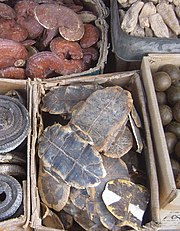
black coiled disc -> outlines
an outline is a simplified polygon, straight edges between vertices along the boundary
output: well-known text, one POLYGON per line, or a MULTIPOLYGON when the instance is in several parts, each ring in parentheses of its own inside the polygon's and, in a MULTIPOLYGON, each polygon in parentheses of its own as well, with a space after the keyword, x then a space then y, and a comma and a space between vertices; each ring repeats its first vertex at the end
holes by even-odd
POLYGON ((27 137, 30 123, 29 122, 29 117, 28 112, 24 105, 21 104, 18 100, 8 96, 2 95, 0 95, 0 153, 4 153, 13 150, 22 143, 25 138, 27 137))
POLYGON ((0 205, 0 221, 2 221, 11 217, 12 216, 13 216, 20 206, 22 202, 22 189, 20 184, 16 179, 11 176, 0 174, 0 198, 1 196, 0 205))

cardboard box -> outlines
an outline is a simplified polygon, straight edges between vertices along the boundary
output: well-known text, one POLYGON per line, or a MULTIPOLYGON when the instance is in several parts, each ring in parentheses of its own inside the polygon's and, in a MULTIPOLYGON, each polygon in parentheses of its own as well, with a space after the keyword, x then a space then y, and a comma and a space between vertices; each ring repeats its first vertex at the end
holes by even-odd
POLYGON ((33 98, 32 102, 33 114, 33 123, 31 154, 31 190, 32 208, 32 212, 30 226, 36 230, 55 230, 59 230, 43 226, 42 221, 40 200, 37 181, 38 163, 37 149, 38 147, 38 137, 41 133, 43 129, 43 124, 42 117, 40 109, 40 103, 42 98, 46 91, 58 86, 62 86, 74 84, 85 84, 96 83, 101 84, 104 86, 111 86, 118 85, 123 87, 128 84, 132 84, 132 93, 134 102, 141 117, 143 122, 145 138, 147 147, 145 148, 144 155, 146 155, 147 165, 147 169, 149 178, 148 180, 150 187, 150 202, 151 200, 150 206, 151 222, 145 225, 145 227, 141 230, 152 230, 154 231, 158 229, 159 217, 159 197, 157 177, 154 158, 154 154, 149 125, 149 120, 146 108, 144 94, 141 82, 140 77, 137 72, 132 72, 116 73, 110 74, 91 76, 82 76, 74 78, 58 80, 52 79, 52 81, 49 81, 37 79, 33 83, 33 98))
POLYGON ((180 67, 180 54, 151 54, 147 56, 149 57, 144 57, 142 63, 141 67, 142 77, 146 93, 147 99, 147 103, 151 120, 152 133, 154 138, 155 150, 156 148, 155 154, 157 162, 157 166, 160 189, 160 209, 161 207, 160 213, 161 217, 162 227, 171 228, 170 230, 176 229, 180 230, 180 190, 176 188, 175 182, 171 165, 163 128, 161 121, 158 105, 152 78, 152 73, 156 72, 160 67, 166 64, 173 64, 180 67))
MULTIPOLYGON (((31 129, 29 129, 29 133, 27 139, 27 179, 23 181, 23 204, 24 214, 23 214, 19 217, 10 219, 0 222, 0 231, 13 231, 30 230, 29 223, 31 210, 30 201, 30 154, 31 134, 31 129)), ((27 108, 29 112, 30 123, 31 125, 31 114, 32 106, 31 108, 32 102, 31 104, 32 96, 32 90, 31 85, 29 80, 25 81, 26 80, 20 80, 4 79, 0 79, 0 94, 4 94, 10 90, 22 90, 26 92, 27 98, 27 108)))

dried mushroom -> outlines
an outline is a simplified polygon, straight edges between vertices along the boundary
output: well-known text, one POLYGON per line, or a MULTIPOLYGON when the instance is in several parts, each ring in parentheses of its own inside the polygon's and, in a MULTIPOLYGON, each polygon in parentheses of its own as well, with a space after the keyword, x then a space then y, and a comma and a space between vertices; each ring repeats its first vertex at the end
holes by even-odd
POLYGON ((22 79, 33 78, 50 78, 62 75, 68 75, 85 71, 96 65, 99 57, 100 45, 98 42, 101 40, 101 36, 99 28, 100 26, 96 25, 96 20, 98 20, 98 15, 91 11, 91 7, 81 2, 70 2, 49 0, 45 1, 29 0, 20 0, 11 5, 11 2, 0 3, 0 73, 0 78, 22 79))
POLYGON ((84 33, 84 27, 83 23, 76 13, 74 11, 67 7, 53 4, 44 4, 37 6, 35 9, 35 16, 37 20, 41 25, 47 29, 59 28, 59 31, 62 37, 70 41, 76 41, 82 38, 82 37, 84 33))

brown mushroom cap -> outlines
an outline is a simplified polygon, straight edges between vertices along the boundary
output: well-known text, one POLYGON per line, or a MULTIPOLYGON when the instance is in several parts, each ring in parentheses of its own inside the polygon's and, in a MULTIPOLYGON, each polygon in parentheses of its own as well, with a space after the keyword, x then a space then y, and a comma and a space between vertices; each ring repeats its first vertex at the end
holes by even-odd
POLYGON ((35 17, 36 19, 41 25, 47 29, 51 29, 59 27, 59 31, 62 37, 70 41, 76 41, 81 39, 84 34, 84 26, 82 21, 78 15, 72 10, 71 9, 64 6, 53 4, 41 4, 35 8, 35 17))
POLYGON ((1 2, 0 5, 0 17, 8 19, 14 19, 16 17, 16 13, 13 8, 12 8, 8 5, 4 3, 1 2))
POLYGON ((4 68, 6 67, 13 66, 16 61, 20 59, 22 60, 26 60, 28 56, 28 53, 25 47, 20 43, 12 40, 4 39, 0 38, 0 68, 4 68))

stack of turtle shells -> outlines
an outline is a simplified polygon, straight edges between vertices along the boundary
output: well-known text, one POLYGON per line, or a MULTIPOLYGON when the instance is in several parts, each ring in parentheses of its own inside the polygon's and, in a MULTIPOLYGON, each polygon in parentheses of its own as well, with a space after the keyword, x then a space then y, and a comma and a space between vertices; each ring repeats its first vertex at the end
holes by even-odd
POLYGON ((0 208, 0 221, 19 216, 23 212, 22 197, 22 180, 26 180, 26 153, 25 140, 28 134, 30 125, 28 112, 24 104, 25 100, 19 92, 15 90, 11 90, 4 95, 0 95, 0 195, 1 199, 0 208))
POLYGON ((29 78, 47 78, 61 75, 65 75, 82 72, 96 65, 99 57, 99 50, 100 32, 99 28, 95 25, 95 21, 98 17, 98 15, 85 7, 83 1, 78 1, 48 0, 44 1, 38 0, 21 0, 19 1, 9 1, 9 4, 0 2, 0 77, 7 78, 24 79, 29 78))
POLYGON ((160 67, 153 75, 153 80, 155 89, 162 123, 164 129, 167 146, 168 150, 171 160, 172 166, 174 173, 177 188, 180 188, 180 183, 179 185, 180 177, 180 167, 178 162, 180 162, 180 68, 172 64, 167 64, 160 67))
MULTIPOLYGON (((85 230, 119 230, 124 227, 131 227, 137 230, 142 224, 143 216, 149 200, 149 195, 146 187, 132 180, 129 169, 133 166, 137 171, 137 157, 136 153, 133 149, 134 138, 128 120, 133 108, 133 100, 130 92, 118 86, 108 87, 103 88, 101 85, 73 85, 71 86, 60 86, 50 90, 43 96, 41 109, 47 119, 47 114, 56 118, 42 133, 39 138, 38 147, 39 165, 38 186, 39 192, 42 202, 42 206, 48 215, 54 212, 57 220, 57 228, 61 223, 61 229, 67 229, 71 230, 67 221, 69 216, 85 230), (128 166, 121 158, 127 156, 128 162, 128 166), (61 118, 62 123, 57 122, 61 118)), ((46 220, 42 223, 46 226, 46 220)))

